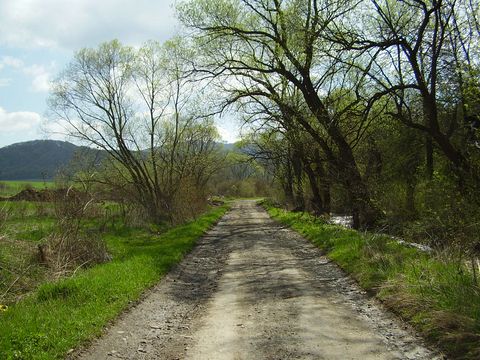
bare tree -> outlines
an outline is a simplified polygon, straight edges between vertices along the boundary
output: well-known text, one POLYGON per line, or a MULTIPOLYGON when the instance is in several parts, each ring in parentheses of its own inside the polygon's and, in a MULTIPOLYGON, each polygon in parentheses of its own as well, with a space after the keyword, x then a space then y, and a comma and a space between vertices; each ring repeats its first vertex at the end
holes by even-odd
POLYGON ((171 218, 172 203, 182 179, 190 175, 203 179, 210 170, 208 162, 198 163, 195 171, 185 164, 200 156, 206 158, 214 152, 213 142, 217 135, 210 120, 195 115, 187 105, 191 99, 191 88, 182 71, 181 64, 175 53, 181 45, 172 42, 164 46, 151 41, 137 51, 116 41, 101 44, 97 49, 84 49, 78 52, 68 67, 55 81, 53 93, 50 99, 50 107, 57 118, 66 128, 70 135, 90 145, 108 152, 117 176, 124 183, 133 186, 136 201, 146 210, 152 220, 158 222, 171 218))

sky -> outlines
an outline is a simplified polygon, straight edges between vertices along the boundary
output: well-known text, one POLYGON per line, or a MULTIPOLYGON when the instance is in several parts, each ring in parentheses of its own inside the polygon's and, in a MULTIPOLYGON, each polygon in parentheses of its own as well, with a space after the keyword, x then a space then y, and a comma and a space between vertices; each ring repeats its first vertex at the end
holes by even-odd
MULTIPOLYGON (((174 15, 173 0, 0 0, 0 147, 19 142, 37 139, 53 138, 58 139, 63 137, 54 134, 48 118, 46 100, 49 94, 50 82, 66 65, 73 57, 75 51, 85 47, 95 47, 103 42, 118 39, 124 44, 138 46, 150 39, 165 41, 180 30, 174 15)), ((233 119, 217 119, 217 125, 224 141, 232 142, 238 139, 238 127, 233 119)))

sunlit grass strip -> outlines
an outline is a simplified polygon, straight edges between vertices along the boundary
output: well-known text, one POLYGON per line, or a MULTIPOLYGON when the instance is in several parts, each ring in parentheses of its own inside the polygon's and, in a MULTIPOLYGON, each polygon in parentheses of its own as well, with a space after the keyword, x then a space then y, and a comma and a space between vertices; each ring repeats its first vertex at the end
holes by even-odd
POLYGON ((411 323, 431 341, 439 346, 453 358, 480 359, 480 289, 474 282, 472 277, 460 261, 450 260, 446 257, 426 254, 414 248, 407 247, 386 236, 364 233, 329 224, 306 213, 295 213, 264 205, 273 218, 290 227, 304 236, 325 251, 327 255, 355 278, 362 287, 372 292, 394 311, 411 323))
POLYGON ((188 224, 174 228, 161 235, 155 236, 145 230, 128 229, 109 234, 106 240, 114 256, 114 261, 79 272, 73 277, 57 282, 42 285, 32 296, 0 313, 0 359, 48 359, 63 358, 69 350, 100 334, 103 327, 114 318, 133 301, 139 298, 144 290, 154 285, 172 266, 180 261, 187 252, 191 250, 197 239, 203 235, 227 210, 227 205, 213 210, 188 224))

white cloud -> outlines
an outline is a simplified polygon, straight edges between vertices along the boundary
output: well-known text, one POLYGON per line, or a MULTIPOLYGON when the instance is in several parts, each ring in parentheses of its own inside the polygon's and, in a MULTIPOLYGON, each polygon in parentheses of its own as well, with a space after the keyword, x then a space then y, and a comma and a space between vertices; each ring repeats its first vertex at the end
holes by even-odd
POLYGON ((51 72, 46 67, 42 65, 35 64, 24 68, 23 71, 26 75, 31 76, 32 80, 31 81, 31 90, 35 92, 49 92, 51 84, 50 82, 51 76, 51 72))
POLYGON ((23 132, 27 133, 36 132, 38 128, 42 121, 41 115, 35 112, 8 112, 0 107, 0 129, 2 133, 8 133, 23 132))
POLYGON ((149 0, 74 0, 70 1, 60 0, 1 0, 0 5, 0 13, 2 17, 0 24, 0 44, 24 48, 47 47, 74 50, 87 46, 94 46, 101 42, 117 38, 124 42, 131 44, 139 44, 149 39, 164 40, 172 35, 176 23, 171 6, 174 0, 153 1, 149 0))
POLYGON ((58 139, 63 139, 67 136, 68 130, 67 131, 68 125, 60 121, 51 121, 47 119, 45 119, 42 123, 41 128, 40 128, 42 133, 49 138, 58 139))
MULTIPOLYGON (((48 92, 50 89, 50 85, 51 75, 54 70, 55 72, 55 63, 52 62, 49 66, 42 65, 36 64, 30 65, 26 65, 23 60, 10 56, 3 56, 0 61, 0 70, 3 68, 12 68, 15 70, 20 71, 31 79, 31 85, 30 89, 34 92, 48 92)), ((10 85, 12 79, 0 78, 0 87, 4 87, 10 85)))
POLYGON ((8 66, 14 68, 20 68, 24 66, 24 64, 22 60, 15 57, 9 56, 4 56, 0 62, 1 65, 4 66, 8 66))
MULTIPOLYGON (((65 129, 60 123, 52 122, 35 112, 22 111, 20 112, 8 112, 0 107, 0 147, 6 146, 14 143, 42 139, 66 140, 65 129)), ((70 141, 74 141, 74 139, 69 139, 70 141)))
POLYGON ((16 112, 8 112, 0 107, 0 147, 8 145, 13 143, 38 139, 46 136, 42 132, 41 125, 44 120, 41 115, 35 112, 24 111, 16 112))
POLYGON ((240 139, 238 132, 238 130, 231 127, 222 126, 217 124, 217 130, 223 141, 225 141, 228 143, 233 143, 239 141, 240 139))
MULTIPOLYGON (((0 87, 6 87, 10 85, 11 81, 11 79, 9 78, 0 78, 0 87)), ((1 66, 0 68, 1 70, 1 66)))

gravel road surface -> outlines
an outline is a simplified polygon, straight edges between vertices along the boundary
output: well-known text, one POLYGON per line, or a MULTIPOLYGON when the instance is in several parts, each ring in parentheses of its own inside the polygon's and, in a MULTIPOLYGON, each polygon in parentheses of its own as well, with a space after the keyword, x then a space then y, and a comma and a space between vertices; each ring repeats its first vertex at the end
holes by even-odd
POLYGON ((78 359, 338 359, 444 359, 441 355, 430 351, 408 327, 387 311, 374 299, 368 296, 337 266, 326 258, 320 250, 294 232, 271 220, 266 212, 252 201, 236 201, 230 212, 205 236, 200 240, 194 250, 135 306, 117 319, 90 347, 76 351, 70 357, 78 359))

